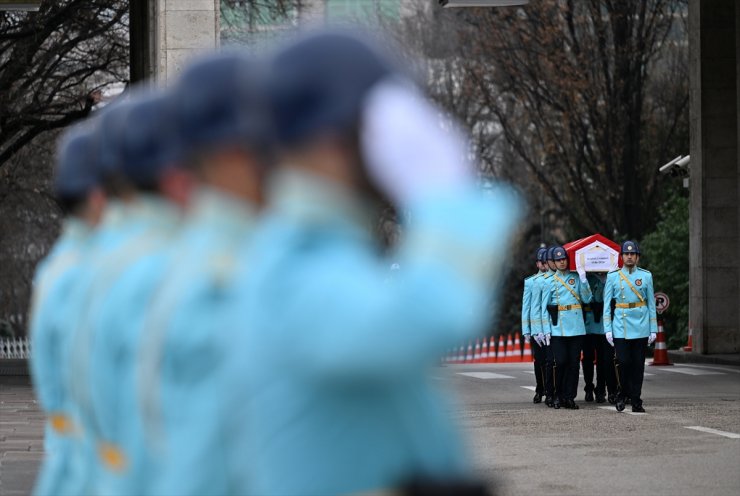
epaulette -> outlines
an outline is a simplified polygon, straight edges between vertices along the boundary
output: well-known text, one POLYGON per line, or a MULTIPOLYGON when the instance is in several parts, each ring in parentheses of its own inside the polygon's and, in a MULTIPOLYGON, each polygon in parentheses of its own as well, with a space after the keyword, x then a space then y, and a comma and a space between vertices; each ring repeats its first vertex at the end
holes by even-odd
POLYGON ((650 271, 647 270, 639 267, 636 268, 639 270, 645 272, 649 274, 651 274, 650 271))
POLYGON ((617 268, 619 269, 616 269, 607 273, 608 274, 610 274, 615 273, 620 271, 622 269, 617 268))
POLYGON ((535 277, 536 277, 536 274, 532 275, 531 275, 525 278, 524 280, 526 281, 535 277))

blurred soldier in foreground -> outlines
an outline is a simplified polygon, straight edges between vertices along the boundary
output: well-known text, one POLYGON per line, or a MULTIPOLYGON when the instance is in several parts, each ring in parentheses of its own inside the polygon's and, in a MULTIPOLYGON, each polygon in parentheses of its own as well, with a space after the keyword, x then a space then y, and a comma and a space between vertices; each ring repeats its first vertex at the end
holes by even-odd
POLYGON ((256 234, 244 290, 245 305, 233 321, 244 329, 244 353, 230 376, 247 382, 241 389, 250 407, 243 417, 243 455, 246 486, 235 491, 240 494, 332 494, 426 486, 446 487, 449 493, 465 494, 469 470, 457 431, 445 410, 445 402, 425 373, 447 348, 482 331, 487 323, 489 298, 496 299, 514 229, 521 217, 521 202, 505 187, 486 195, 475 186, 473 169, 466 161, 466 145, 459 135, 441 130, 438 112, 378 54, 356 38, 340 34, 318 34, 279 52, 272 66, 271 90, 281 148, 281 169, 271 181, 266 217, 256 234), (383 258, 371 233, 376 198, 383 194, 408 216, 404 240, 392 258, 403 267, 387 285, 389 260, 383 258))
POLYGON ((616 410, 624 411, 626 398, 630 398, 633 412, 644 412, 641 396, 646 350, 647 345, 653 343, 657 336, 657 321, 652 276, 650 272, 638 267, 640 252, 639 246, 633 241, 626 241, 622 244, 621 253, 624 267, 608 274, 604 292, 604 324, 607 340, 615 349, 621 390, 616 401, 616 410))
POLYGON ((585 329, 582 311, 583 304, 590 302, 592 297, 585 273, 579 274, 568 270, 568 255, 563 247, 559 246, 552 251, 552 258, 558 270, 548 279, 551 283, 543 289, 543 302, 546 307, 543 316, 543 326, 548 327, 552 336, 552 342, 554 362, 554 376, 555 388, 554 408, 579 409, 574 400, 577 392, 580 363, 580 357, 585 329))
POLYGON ((546 344, 544 335, 542 331, 541 312, 541 290, 539 284, 540 279, 547 270, 544 262, 542 261, 547 249, 543 247, 538 249, 536 255, 536 266, 538 270, 537 274, 525 278, 522 308, 522 332, 525 342, 529 344, 532 339, 536 342, 532 345, 534 361, 534 370, 536 382, 536 388, 533 400, 535 404, 540 403, 545 392, 546 378, 546 344))
POLYGON ((236 269, 239 264, 249 264, 248 246, 262 199, 262 179, 266 166, 266 151, 269 144, 269 122, 263 110, 264 93, 260 90, 261 66, 240 56, 218 55, 209 57, 187 69, 174 88, 175 122, 187 152, 185 163, 196 183, 191 206, 183 227, 165 283, 159 288, 147 322, 139 384, 147 429, 157 474, 146 493, 169 495, 235 494, 233 468, 239 473, 241 461, 229 456, 231 441, 243 427, 243 419, 230 425, 228 418, 238 416, 235 410, 227 412, 226 400, 239 391, 228 390, 223 368, 232 354, 235 360, 243 359, 243 351, 236 347, 236 333, 244 331, 244 325, 229 326, 224 320, 231 305, 239 305, 232 293, 239 274, 236 269))
POLYGON ((135 387, 135 371, 139 363, 140 335, 145 314, 154 290, 161 281, 168 259, 168 245, 178 225, 179 217, 177 204, 167 198, 167 192, 178 182, 176 168, 178 148, 171 125, 171 101, 163 94, 150 92, 132 97, 110 128, 103 122, 99 130, 102 140, 111 140, 116 150, 107 151, 114 157, 122 199, 125 204, 125 215, 117 229, 119 233, 114 247, 102 253, 92 266, 89 283, 83 290, 79 352, 89 353, 89 362, 81 365, 79 375, 73 379, 90 392, 83 407, 88 417, 99 469, 93 479, 91 491, 97 494, 140 494, 149 468, 146 458, 132 455, 139 452, 144 440, 135 387), (111 132, 116 138, 104 135, 111 132))
POLYGON ((88 126, 78 124, 63 135, 58 151, 54 183, 55 194, 64 214, 61 235, 47 257, 39 264, 35 277, 30 330, 34 353, 31 362, 31 370, 35 391, 41 406, 48 418, 45 435, 45 455, 33 493, 39 496, 65 494, 64 483, 69 474, 73 442, 72 436, 80 434, 72 416, 66 375, 69 369, 70 336, 62 319, 66 298, 73 288, 85 259, 87 243, 91 232, 98 223, 105 205, 105 197, 99 185, 99 171, 95 159, 93 130, 88 126))

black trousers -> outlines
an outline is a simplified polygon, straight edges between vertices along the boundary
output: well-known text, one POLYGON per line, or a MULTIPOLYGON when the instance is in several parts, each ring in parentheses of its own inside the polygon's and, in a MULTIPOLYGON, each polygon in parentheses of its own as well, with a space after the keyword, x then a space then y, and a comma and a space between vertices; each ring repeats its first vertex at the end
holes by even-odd
POLYGON ((534 370, 536 381, 536 393, 548 396, 552 396, 552 379, 551 374, 552 368, 550 347, 544 346, 540 346, 536 341, 532 340, 531 342, 534 361, 534 370))
POLYGON ((555 395, 562 400, 574 400, 577 392, 580 366, 580 357, 583 344, 583 336, 561 337, 552 336, 551 340, 554 362, 553 370, 555 395))
POLYGON ((621 389, 620 395, 623 399, 629 397, 633 406, 642 406, 641 393, 644 375, 644 371, 647 343, 648 338, 631 339, 615 338, 614 340, 617 366, 619 375, 619 381, 621 389))
POLYGON ((605 335, 599 334, 586 334, 584 337, 582 366, 586 392, 590 391, 605 395, 608 389, 609 394, 616 393, 616 374, 614 364, 614 351, 606 339, 605 335), (596 362, 596 384, 594 387, 594 359, 596 362))

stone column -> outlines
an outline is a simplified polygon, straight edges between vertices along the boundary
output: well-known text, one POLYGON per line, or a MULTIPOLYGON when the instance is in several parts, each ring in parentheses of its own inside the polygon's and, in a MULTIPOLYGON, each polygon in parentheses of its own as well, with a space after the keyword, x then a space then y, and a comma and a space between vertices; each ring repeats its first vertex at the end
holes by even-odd
POLYGON ((736 353, 740 351, 740 271, 737 264, 740 259, 740 161, 738 157, 738 103, 740 99, 738 85, 738 8, 735 0, 690 0, 689 4, 691 149, 690 202, 690 291, 689 324, 694 336, 694 350, 700 353, 736 353))
POLYGON ((179 73, 186 61, 201 52, 216 49, 219 45, 219 20, 220 4, 219 0, 156 0, 156 10, 155 14, 157 21, 154 25, 156 30, 156 40, 158 64, 155 69, 156 80, 165 84, 179 73))

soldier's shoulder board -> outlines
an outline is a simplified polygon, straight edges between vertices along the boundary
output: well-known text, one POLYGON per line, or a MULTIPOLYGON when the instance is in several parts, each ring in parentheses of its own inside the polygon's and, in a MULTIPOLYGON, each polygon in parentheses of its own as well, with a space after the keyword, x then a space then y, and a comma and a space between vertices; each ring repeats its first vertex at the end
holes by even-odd
POLYGON ((617 269, 613 270, 607 273, 607 275, 612 274, 614 274, 620 271, 622 269, 617 269))
POLYGON ((525 278, 524 280, 527 281, 534 279, 536 276, 537 278, 537 274, 532 274, 534 275, 531 275, 525 278))
POLYGON ((651 274, 651 272, 645 269, 638 267, 638 270, 644 272, 648 274, 651 274))

